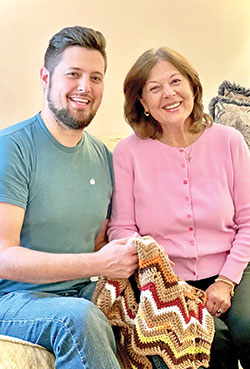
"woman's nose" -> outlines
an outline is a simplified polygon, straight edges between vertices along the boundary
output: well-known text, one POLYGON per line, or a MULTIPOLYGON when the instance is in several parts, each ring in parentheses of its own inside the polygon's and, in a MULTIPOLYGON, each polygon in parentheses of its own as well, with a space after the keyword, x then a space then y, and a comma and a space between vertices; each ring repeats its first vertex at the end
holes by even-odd
POLYGON ((163 87, 163 92, 165 97, 171 97, 176 95, 176 92, 175 92, 173 87, 167 84, 166 83, 163 87))

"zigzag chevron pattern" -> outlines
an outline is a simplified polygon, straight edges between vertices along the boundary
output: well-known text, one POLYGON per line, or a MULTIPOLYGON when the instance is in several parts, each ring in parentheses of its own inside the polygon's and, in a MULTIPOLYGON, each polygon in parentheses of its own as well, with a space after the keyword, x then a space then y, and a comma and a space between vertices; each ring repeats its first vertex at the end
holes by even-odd
POLYGON ((137 247, 139 259, 138 273, 128 279, 120 279, 114 280, 103 277, 99 279, 92 301, 104 312, 113 327, 119 327, 115 330, 117 341, 117 348, 125 369, 152 369, 152 365, 147 356, 160 355, 169 369, 196 369, 201 366, 205 367, 209 366, 211 344, 214 336, 214 325, 212 317, 205 308, 206 296, 204 292, 189 285, 179 277, 175 275, 167 256, 162 248, 151 237, 131 238, 130 242, 137 247))

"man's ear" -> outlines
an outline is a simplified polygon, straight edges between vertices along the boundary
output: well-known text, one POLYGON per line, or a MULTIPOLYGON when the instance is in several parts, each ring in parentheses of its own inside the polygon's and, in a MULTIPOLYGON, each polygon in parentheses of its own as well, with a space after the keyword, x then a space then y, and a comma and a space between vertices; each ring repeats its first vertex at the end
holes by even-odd
POLYGON ((45 89, 48 87, 49 83, 50 74, 46 67, 44 66, 43 66, 40 71, 40 78, 41 84, 44 90, 45 89))

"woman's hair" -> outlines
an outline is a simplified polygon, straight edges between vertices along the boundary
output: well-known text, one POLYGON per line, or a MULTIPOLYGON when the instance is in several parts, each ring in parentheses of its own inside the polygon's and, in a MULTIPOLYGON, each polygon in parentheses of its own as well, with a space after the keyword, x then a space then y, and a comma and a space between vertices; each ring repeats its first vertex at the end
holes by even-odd
POLYGON ((152 49, 148 50, 139 57, 126 76, 124 83, 124 92, 125 96, 124 111, 126 120, 140 138, 152 138, 154 139, 162 137, 162 127, 151 115, 145 116, 143 106, 140 101, 142 95, 142 91, 149 77, 151 71, 155 64, 160 61, 169 61, 182 75, 188 79, 193 90, 194 100, 194 105, 193 110, 190 116, 191 117, 190 132, 199 133, 204 127, 204 125, 209 126, 213 123, 212 117, 204 112, 202 100, 202 86, 198 74, 185 58, 173 49, 162 47, 156 50, 152 49))

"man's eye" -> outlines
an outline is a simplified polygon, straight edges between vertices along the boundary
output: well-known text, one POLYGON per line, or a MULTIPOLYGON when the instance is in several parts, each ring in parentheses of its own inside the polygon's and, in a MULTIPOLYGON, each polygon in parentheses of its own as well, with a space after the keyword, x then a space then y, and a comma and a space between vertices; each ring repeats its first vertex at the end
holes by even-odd
POLYGON ((91 77, 92 81, 97 82, 97 83, 102 82, 102 78, 98 76, 93 76, 91 77))
POLYGON ((79 76, 78 73, 74 72, 68 72, 67 75, 68 76, 72 78, 77 78, 79 76))

